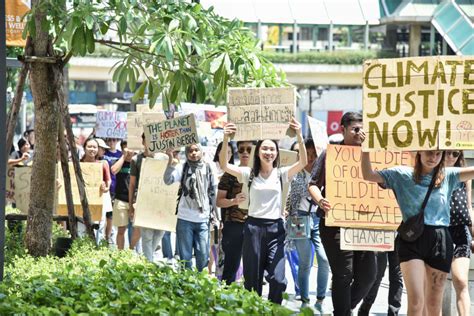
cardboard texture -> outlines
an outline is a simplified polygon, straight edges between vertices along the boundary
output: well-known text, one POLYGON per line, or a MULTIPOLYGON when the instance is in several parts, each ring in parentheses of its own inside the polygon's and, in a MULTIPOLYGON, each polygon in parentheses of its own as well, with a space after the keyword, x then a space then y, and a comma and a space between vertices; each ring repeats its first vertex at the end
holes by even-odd
POLYGON ((190 114, 159 122, 154 122, 143 126, 145 137, 146 145, 151 153, 164 152, 168 149, 173 149, 194 144, 199 143, 199 137, 197 132, 195 118, 193 114, 190 114))
POLYGON ((287 132, 291 118, 295 114, 296 96, 295 88, 230 88, 228 92, 228 104, 227 108, 228 116, 228 121, 237 125, 237 131, 233 137, 234 141, 245 140, 280 139, 284 138, 287 132))
POLYGON ((175 232, 176 228, 177 217, 175 214, 177 202, 179 183, 175 183, 169 186, 164 183, 163 176, 168 163, 167 159, 162 160, 147 158, 143 160, 141 169, 136 206, 134 226, 156 229, 175 232))
MULTIPOLYGON (((102 211, 104 198, 100 191, 100 187, 103 181, 103 171, 102 162, 94 163, 87 163, 81 162, 81 169, 85 185, 86 195, 88 200, 92 221, 100 221, 102 217, 102 211)), ((71 182, 74 206, 76 216, 82 217, 83 213, 74 169, 72 162, 69 162, 69 170, 71 177, 71 182)), ((58 197, 58 202, 57 215, 68 215, 67 210, 67 205, 64 186, 64 179, 61 166, 58 163, 58 179, 60 186, 58 197)))
POLYGON ((143 132, 143 125, 159 122, 166 120, 165 112, 127 112, 127 145, 130 150, 142 150, 143 148, 141 136, 143 132))
MULTIPOLYGON (((399 207, 392 190, 383 189, 376 183, 363 180, 361 165, 361 147, 334 145, 328 145, 326 161, 326 197, 333 207, 326 217, 326 225, 331 226, 396 230, 402 219, 399 207)), ((399 165, 413 166, 412 157, 409 152, 374 152, 370 154, 373 169, 380 170, 399 165)))
POLYGON ((388 150, 415 150, 448 149, 463 150, 474 149, 474 56, 431 56, 408 58, 369 60, 364 63, 363 86, 363 122, 367 137, 363 145, 363 151, 388 150))
POLYGON ((317 119, 310 117, 312 116, 307 116, 308 120, 308 125, 309 125, 313 141, 315 146, 316 152, 318 156, 326 149, 327 145, 329 142, 329 140, 327 132, 327 128, 325 122, 317 120, 317 119))
POLYGON ((15 192, 16 206, 21 212, 21 214, 28 214, 28 211, 30 199, 30 186, 32 167, 23 167, 15 169, 14 178, 14 188, 15 192))
POLYGON ((394 231, 378 230, 368 229, 346 228, 340 228, 340 249, 343 250, 370 251, 376 251, 381 252, 390 251, 394 251, 394 247, 396 232, 394 231))
POLYGON ((127 139, 127 112, 104 111, 100 110, 102 111, 97 111, 96 118, 96 126, 95 131, 96 137, 103 138, 108 138, 127 139))
POLYGON ((15 168, 10 166, 7 167, 6 184, 6 202, 9 203, 14 203, 15 201, 15 185, 14 181, 15 177, 15 168))

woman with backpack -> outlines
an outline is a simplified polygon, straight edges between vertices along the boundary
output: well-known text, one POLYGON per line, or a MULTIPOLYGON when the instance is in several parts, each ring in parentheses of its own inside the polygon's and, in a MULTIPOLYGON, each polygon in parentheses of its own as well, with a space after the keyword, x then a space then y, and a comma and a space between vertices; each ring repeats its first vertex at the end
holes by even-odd
POLYGON ((403 166, 393 167, 385 170, 377 171, 373 170, 368 152, 363 152, 361 165, 364 179, 370 181, 375 182, 389 189, 393 189, 403 217, 403 222, 399 229, 399 233, 396 239, 396 247, 399 256, 401 269, 408 296, 408 315, 440 315, 441 311, 445 281, 450 270, 453 256, 453 242, 449 232, 450 218, 450 196, 459 183, 468 181, 474 178, 474 167, 464 168, 444 167, 445 153, 439 150, 417 151, 414 168, 403 166), (412 229, 408 229, 412 221, 419 218, 421 224, 412 225, 412 229))
POLYGON ((280 305, 283 299, 282 295, 286 288, 284 249, 285 231, 283 219, 282 187, 284 183, 289 183, 295 174, 301 171, 307 163, 306 151, 301 132, 301 124, 292 118, 289 127, 296 132, 300 151, 299 161, 288 167, 279 168, 279 149, 276 141, 269 139, 262 140, 257 143, 255 151, 253 168, 247 167, 239 167, 228 163, 227 150, 229 136, 237 131, 234 123, 228 123, 224 129, 223 149, 220 156, 220 163, 224 171, 237 178, 239 182, 248 186, 249 200, 248 217, 245 222, 244 229, 243 252, 244 285, 247 290, 254 290, 261 296, 264 272, 268 272, 266 278, 270 286, 268 299, 280 305))
POLYGON ((168 150, 167 154, 169 158, 168 164, 164 174, 164 180, 165 184, 170 185, 177 182, 181 182, 178 194, 176 235, 180 259, 185 262, 185 268, 192 269, 192 262, 193 248, 196 258, 196 266, 198 271, 202 271, 208 265, 209 257, 209 231, 211 219, 218 219, 218 215, 216 211, 216 185, 214 176, 210 165, 203 160, 203 153, 199 144, 194 144, 185 148, 186 163, 174 164, 173 150, 168 150))

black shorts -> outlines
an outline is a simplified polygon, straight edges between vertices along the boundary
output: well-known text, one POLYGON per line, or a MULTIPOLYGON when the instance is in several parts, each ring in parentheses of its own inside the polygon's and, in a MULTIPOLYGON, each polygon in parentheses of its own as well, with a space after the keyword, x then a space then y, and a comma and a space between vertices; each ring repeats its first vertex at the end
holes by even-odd
POLYGON ((471 254, 471 245, 472 237, 470 231, 470 227, 466 225, 458 225, 454 226, 450 226, 449 230, 454 244, 454 258, 470 258, 471 254))
POLYGON ((106 214, 106 219, 112 219, 113 217, 113 213, 111 210, 110 212, 106 212, 106 213, 105 216, 106 214))
POLYGON ((423 261, 432 268, 448 273, 450 272, 451 264, 453 256, 453 242, 448 227, 432 226, 425 225, 423 233, 416 241, 412 242, 403 241, 398 235, 396 239, 396 247, 400 261, 400 263, 409 261, 414 259, 418 259, 423 261))

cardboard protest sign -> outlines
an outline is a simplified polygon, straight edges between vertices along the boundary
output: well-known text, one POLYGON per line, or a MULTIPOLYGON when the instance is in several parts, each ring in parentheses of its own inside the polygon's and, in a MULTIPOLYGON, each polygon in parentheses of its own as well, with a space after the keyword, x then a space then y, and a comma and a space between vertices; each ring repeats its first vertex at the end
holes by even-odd
POLYGON ((143 112, 163 112, 162 105, 163 104, 158 104, 158 103, 153 106, 151 109, 148 103, 146 104, 136 104, 136 112, 142 113, 143 112))
POLYGON ((143 160, 140 176, 138 194, 137 196, 134 226, 156 229, 175 232, 176 228, 177 216, 175 215, 179 185, 179 183, 175 183, 169 186, 164 183, 163 176, 168 163, 167 156, 162 160, 147 158, 143 160))
POLYGON ((394 247, 396 231, 379 230, 369 229, 345 228, 340 228, 340 249, 343 250, 368 251, 376 251, 380 252, 389 251, 394 251, 394 247))
POLYGON ((364 65, 363 86, 363 123, 367 138, 363 145, 364 151, 383 150, 405 150, 452 149, 460 150, 474 149, 474 56, 433 56, 411 58, 367 60, 364 65))
POLYGON ((151 153, 163 152, 169 149, 173 149, 199 143, 199 138, 197 132, 195 118, 193 114, 191 114, 159 122, 154 122, 143 126, 144 129, 146 145, 151 153))
POLYGON ((20 168, 16 168, 14 175, 14 185, 15 193, 16 207, 21 210, 21 214, 28 214, 28 211, 30 199, 30 187, 31 175, 32 167, 22 167, 20 168))
POLYGON ((15 187, 14 183, 15 173, 15 168, 10 166, 7 167, 6 186, 6 202, 9 203, 14 203, 15 201, 15 187))
MULTIPOLYGON (((103 181, 103 169, 102 162, 96 163, 86 163, 82 162, 80 165, 85 185, 85 189, 91 213, 91 217, 93 221, 100 221, 102 217, 103 197, 102 193, 100 191, 100 187, 103 181)), ((67 206, 64 183, 64 179, 61 166, 58 163, 58 179, 60 186, 58 198, 58 202, 57 215, 68 215, 67 210, 67 206)), ((76 216, 82 216, 83 213, 75 174, 72 162, 69 162, 69 170, 71 177, 71 182, 73 199, 76 216)))
POLYGON ((126 139, 127 133, 127 112, 121 112, 109 111, 101 110, 96 112, 96 122, 95 133, 97 137, 102 138, 109 138, 126 139))
MULTIPOLYGON (((326 160, 326 197, 331 203, 332 209, 328 214, 326 220, 326 226, 372 228, 394 230, 398 227, 402 219, 399 207, 392 190, 383 189, 376 183, 363 180, 361 165, 361 147, 337 145, 328 145, 326 160)), ((375 169, 380 170, 399 165, 412 166, 412 156, 407 152, 390 152, 373 152, 370 157, 372 165, 375 169)))
POLYGON ((143 148, 141 136, 143 132, 143 125, 166 120, 165 112, 127 112, 127 145, 129 149, 134 150, 142 150, 143 148))
POLYGON ((324 122, 311 117, 312 116, 307 116, 310 129, 313 141, 315 146, 316 152, 318 156, 326 149, 327 145, 329 142, 326 125, 324 122))
POLYGON ((233 138, 235 141, 244 140, 281 139, 286 135, 291 117, 295 114, 296 93, 294 88, 230 88, 228 92, 228 121, 237 125, 237 131, 233 138))

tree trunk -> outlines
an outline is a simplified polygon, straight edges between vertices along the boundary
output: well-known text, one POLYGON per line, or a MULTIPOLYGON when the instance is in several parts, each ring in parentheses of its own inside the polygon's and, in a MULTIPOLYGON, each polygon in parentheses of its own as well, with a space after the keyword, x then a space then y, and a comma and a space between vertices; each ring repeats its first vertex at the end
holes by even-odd
POLYGON ((64 126, 62 122, 62 116, 59 117, 58 141, 59 143, 61 166, 63 174, 65 194, 66 196, 68 215, 68 219, 69 229, 73 240, 77 237, 77 223, 75 215, 74 206, 71 183, 71 179, 69 170, 68 155, 68 151, 65 140, 64 135, 64 126))
MULTIPOLYGON (((62 85, 62 75, 60 63, 50 64, 35 62, 30 65, 30 82, 35 108, 35 118, 34 122, 36 139, 34 163, 31 178, 31 187, 26 236, 26 244, 29 254, 33 256, 46 256, 50 250, 51 244, 52 214, 55 202, 56 186, 56 152, 59 110, 56 90, 62 85)), ((45 0, 32 0, 33 17, 36 28, 36 33, 32 43, 34 56, 42 57, 53 56, 51 41, 48 34, 48 30, 43 27, 46 18, 41 5, 45 0)))

